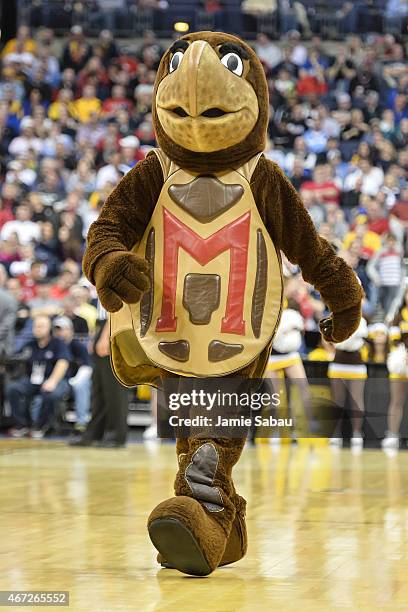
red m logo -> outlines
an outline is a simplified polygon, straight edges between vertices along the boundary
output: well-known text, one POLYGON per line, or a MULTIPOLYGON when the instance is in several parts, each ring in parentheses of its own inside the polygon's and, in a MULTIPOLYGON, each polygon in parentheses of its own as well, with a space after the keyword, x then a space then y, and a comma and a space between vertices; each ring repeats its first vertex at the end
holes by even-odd
POLYGON ((245 335, 245 322, 243 318, 244 299, 246 282, 250 223, 251 212, 248 212, 205 239, 201 237, 164 208, 163 213, 163 242, 164 246, 163 259, 163 290, 161 314, 157 321, 156 331, 177 331, 177 319, 175 315, 175 307, 179 252, 180 246, 203 266, 225 251, 230 249, 230 264, 226 311, 222 321, 221 332, 245 335))

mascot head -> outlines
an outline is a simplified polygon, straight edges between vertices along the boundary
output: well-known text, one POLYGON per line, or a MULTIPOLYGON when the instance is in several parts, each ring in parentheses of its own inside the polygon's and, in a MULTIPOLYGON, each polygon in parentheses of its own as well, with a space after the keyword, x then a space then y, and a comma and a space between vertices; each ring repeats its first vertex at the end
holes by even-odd
POLYGON ((200 32, 187 35, 174 42, 162 58, 156 78, 153 111, 153 117, 158 143, 168 157, 180 166, 195 172, 216 171, 239 166, 264 149, 268 118, 268 91, 263 67, 253 50, 239 38, 228 34, 208 32, 200 32))

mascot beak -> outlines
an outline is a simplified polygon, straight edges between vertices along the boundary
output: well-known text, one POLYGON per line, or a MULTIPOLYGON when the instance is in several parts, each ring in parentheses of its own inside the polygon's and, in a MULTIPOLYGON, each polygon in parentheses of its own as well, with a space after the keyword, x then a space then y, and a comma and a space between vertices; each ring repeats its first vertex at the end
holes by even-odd
MULTIPOLYGON (((208 43, 204 41, 195 41, 186 52, 184 60, 186 68, 185 69, 187 81, 190 85, 188 88, 188 107, 187 111, 190 116, 195 117, 199 115, 197 93, 197 86, 199 81, 199 77, 204 71, 207 75, 212 73, 206 70, 213 68, 218 64, 220 64, 219 59, 208 43)), ((182 61, 181 69, 184 67, 182 61)))

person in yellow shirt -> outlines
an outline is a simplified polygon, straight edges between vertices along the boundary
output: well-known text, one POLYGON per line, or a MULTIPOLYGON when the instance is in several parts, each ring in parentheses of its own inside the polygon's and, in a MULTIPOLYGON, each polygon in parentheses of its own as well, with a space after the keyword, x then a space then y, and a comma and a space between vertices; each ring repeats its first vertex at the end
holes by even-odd
POLYGON ((78 99, 74 102, 74 109, 75 115, 78 120, 83 123, 87 123, 92 115, 100 113, 101 109, 101 102, 96 96, 95 86, 89 84, 84 87, 82 97, 78 99))
POLYGON ((61 110, 63 107, 66 108, 70 116, 74 118, 76 111, 75 103, 73 101, 73 94, 71 90, 67 89, 61 89, 56 100, 51 103, 48 111, 48 115, 50 119, 54 121, 58 121, 61 117, 61 110))
POLYGON ((347 250, 355 239, 360 239, 362 244, 362 250, 367 257, 371 257, 375 253, 381 248, 382 244, 380 235, 368 229, 366 218, 362 216, 363 217, 357 219, 357 223, 355 229, 352 231, 348 232, 344 238, 343 247, 347 250))
POLYGON ((5 45, 0 55, 2 59, 7 55, 13 53, 19 52, 20 53, 29 53, 34 55, 36 51, 36 43, 30 36, 30 31, 28 27, 23 25, 19 27, 16 38, 10 39, 5 45))

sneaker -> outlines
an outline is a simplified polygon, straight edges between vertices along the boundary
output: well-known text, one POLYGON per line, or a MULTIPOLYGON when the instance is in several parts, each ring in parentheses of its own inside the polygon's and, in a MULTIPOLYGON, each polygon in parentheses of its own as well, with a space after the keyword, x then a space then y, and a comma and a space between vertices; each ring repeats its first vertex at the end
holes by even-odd
POLYGON ((398 450, 399 448, 399 437, 393 434, 387 433, 381 443, 381 446, 383 450, 391 449, 395 449, 398 450))
POLYGON ((353 452, 360 452, 363 448, 363 446, 364 442, 362 437, 361 435, 359 436, 353 436, 350 441, 350 447, 353 452))
POLYGON ((40 439, 44 438, 45 435, 45 431, 41 429, 32 429, 30 433, 31 438, 34 439, 40 439))
POLYGON ((143 435, 143 439, 146 440, 150 440, 157 439, 157 425, 154 423, 144 430, 143 435))
POLYGON ((9 430, 9 435, 14 438, 22 438, 28 435, 29 431, 30 430, 26 427, 21 427, 23 428, 13 428, 9 430))
POLYGON ((338 437, 334 437, 329 439, 329 443, 331 447, 336 448, 342 448, 343 444, 343 439, 338 437))
POLYGON ((76 423, 74 427, 74 432, 78 434, 83 434, 87 428, 87 425, 85 424, 76 423))

